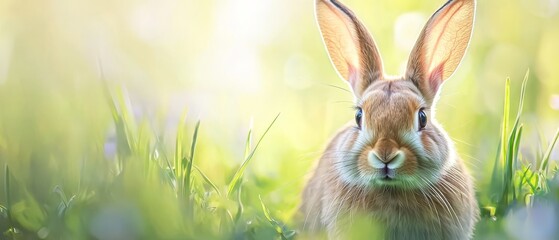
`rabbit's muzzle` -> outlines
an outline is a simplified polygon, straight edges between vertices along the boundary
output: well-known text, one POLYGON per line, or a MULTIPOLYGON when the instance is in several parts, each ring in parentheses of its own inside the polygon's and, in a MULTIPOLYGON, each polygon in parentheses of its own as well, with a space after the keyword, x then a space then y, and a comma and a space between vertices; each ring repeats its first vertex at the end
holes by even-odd
POLYGON ((386 139, 380 139, 375 145, 368 153, 367 159, 370 166, 380 172, 380 178, 389 179, 393 179, 396 173, 396 169, 402 166, 405 160, 405 155, 394 140, 386 139))

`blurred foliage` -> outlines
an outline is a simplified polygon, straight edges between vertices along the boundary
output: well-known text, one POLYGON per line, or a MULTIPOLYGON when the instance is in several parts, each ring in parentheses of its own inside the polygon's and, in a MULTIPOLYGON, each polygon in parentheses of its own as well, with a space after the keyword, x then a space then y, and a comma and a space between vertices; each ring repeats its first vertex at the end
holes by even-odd
MULTIPOLYGON (((2 0, 0 4, 0 164, 3 168, 0 179, 0 238, 97 239, 245 238, 264 239, 293 237, 299 195, 314 162, 337 129, 353 118, 351 96, 330 65, 315 23, 312 1, 260 1, 256 0, 200 1, 151 0, 131 1, 52 1, 2 0), (266 134, 256 152, 252 136, 262 136, 266 134), (268 125, 280 111, 281 115, 268 131, 268 125)), ((559 182, 556 176, 559 151, 550 149, 559 123, 559 70, 556 59, 559 52, 559 0, 495 0, 478 2, 474 35, 465 59, 454 76, 444 85, 437 108, 437 118, 449 133, 477 181, 478 200, 486 215, 477 226, 476 238, 489 239, 501 236, 523 239, 529 237, 544 239, 559 234, 554 227, 559 221, 559 182), (526 85, 521 118, 517 130, 503 126, 503 107, 520 102, 523 77, 527 68, 532 70, 526 85), (505 84, 509 93, 506 98, 501 92, 505 84)), ((387 73, 400 74, 418 33, 429 16, 443 1, 417 1, 345 0, 372 32, 383 56, 387 73)), ((350 236, 367 236, 371 228, 350 236)))

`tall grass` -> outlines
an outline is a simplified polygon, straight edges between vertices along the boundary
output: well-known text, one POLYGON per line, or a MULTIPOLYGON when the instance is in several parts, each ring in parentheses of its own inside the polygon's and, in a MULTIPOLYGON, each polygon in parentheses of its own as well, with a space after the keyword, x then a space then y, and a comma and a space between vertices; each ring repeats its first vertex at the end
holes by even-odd
MULTIPOLYGON (((120 91, 106 91, 116 137, 116 157, 105 156, 102 149, 83 157, 75 188, 59 183, 51 189, 53 197, 46 201, 38 199, 25 181, 12 173, 11 166, 4 166, 3 188, 5 199, 0 199, 0 239, 89 239, 94 238, 171 239, 293 239, 296 235, 295 226, 290 226, 274 217, 275 211, 267 206, 268 199, 253 186, 261 180, 246 174, 251 162, 257 160, 257 151, 264 142, 274 140, 265 138, 279 118, 278 113, 253 145, 254 129, 250 128, 244 140, 244 154, 241 163, 234 169, 219 169, 225 176, 225 182, 214 181, 198 164, 205 161, 205 155, 197 154, 197 148, 205 146, 199 140, 199 135, 210 128, 199 121, 189 125, 187 112, 182 115, 175 134, 174 144, 166 144, 158 133, 145 122, 137 122, 131 112, 127 97, 120 91)), ((551 153, 559 138, 559 130, 535 159, 530 159, 519 152, 523 137, 522 113, 528 78, 527 72, 520 91, 520 97, 515 118, 511 119, 511 84, 508 78, 505 84, 504 107, 498 145, 489 187, 480 191, 481 196, 488 196, 489 202, 482 202, 487 216, 493 219, 501 219, 510 211, 520 206, 530 207, 534 201, 558 192, 551 181, 557 177, 557 164, 551 160, 551 153)))
POLYGON ((559 137, 559 128, 545 150, 545 154, 535 159, 528 159, 522 156, 519 152, 523 130, 523 125, 521 119, 524 102, 527 83, 529 76, 529 71, 527 71, 522 84, 517 112, 512 128, 509 128, 511 103, 510 100, 510 79, 507 79, 505 84, 504 105, 500 135, 501 137, 494 164, 489 193, 492 197, 492 201, 491 206, 486 206, 485 208, 493 219, 504 216, 509 209, 521 204, 529 207, 534 197, 539 196, 543 196, 549 192, 548 183, 557 176, 557 165, 553 166, 555 170, 551 171, 549 162, 552 151, 559 137))
POLYGON ((258 205, 245 206, 243 202, 243 176, 265 137, 279 117, 279 113, 270 123, 255 145, 251 146, 253 129, 248 132, 244 162, 232 173, 223 172, 232 176, 227 186, 217 186, 196 164, 196 149, 199 131, 204 131, 199 120, 193 127, 192 137, 185 136, 188 127, 185 113, 177 129, 174 152, 165 152, 165 146, 156 133, 152 132, 146 123, 138 124, 131 114, 126 97, 121 91, 111 92, 107 91, 116 135, 117 148, 115 161, 103 158, 100 170, 92 163, 84 163, 82 172, 104 172, 103 176, 110 176, 100 184, 89 184, 80 180, 78 191, 68 197, 61 186, 57 185, 52 192, 58 196, 59 202, 37 204, 32 194, 27 194, 25 198, 13 199, 10 193, 12 187, 9 166, 5 166, 5 199, 1 199, 0 212, 0 223, 1 239, 79 239, 111 237, 125 235, 133 238, 154 239, 164 238, 211 239, 228 237, 256 239, 292 239, 295 232, 290 230, 282 223, 274 219, 272 214, 266 207, 261 197, 258 205), (134 227, 123 230, 136 232, 119 232, 123 229, 95 229, 94 225, 111 226, 96 222, 94 213, 123 200, 139 208, 113 215, 101 220, 118 225, 113 218, 117 218, 119 214, 130 215, 118 221, 133 221, 137 214, 143 215, 145 225, 154 225, 147 230, 134 227), (12 200, 19 201, 16 206, 12 204, 12 200), (150 221, 149 216, 158 216, 150 221), (157 197, 145 197, 153 194, 157 197))

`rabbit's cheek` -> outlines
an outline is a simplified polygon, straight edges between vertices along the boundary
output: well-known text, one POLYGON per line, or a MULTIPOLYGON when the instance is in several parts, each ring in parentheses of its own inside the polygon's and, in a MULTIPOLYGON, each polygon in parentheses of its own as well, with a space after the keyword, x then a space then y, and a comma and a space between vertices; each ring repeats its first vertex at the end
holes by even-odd
POLYGON ((374 173, 375 171, 375 169, 369 164, 368 157, 366 153, 370 151, 370 148, 369 150, 365 150, 361 152, 361 153, 357 159, 357 167, 359 171, 360 172, 364 174, 362 175, 370 175, 374 173))
POLYGON ((425 154, 427 157, 428 155, 431 162, 438 165, 442 165, 447 158, 449 150, 448 147, 448 143, 445 138, 440 132, 436 131, 424 131, 421 137, 424 148, 425 154))
POLYGON ((418 160, 415 154, 412 152, 407 148, 401 148, 400 151, 404 152, 405 159, 404 163, 398 168, 396 170, 397 175, 412 175, 416 173, 417 172, 418 164, 418 160))

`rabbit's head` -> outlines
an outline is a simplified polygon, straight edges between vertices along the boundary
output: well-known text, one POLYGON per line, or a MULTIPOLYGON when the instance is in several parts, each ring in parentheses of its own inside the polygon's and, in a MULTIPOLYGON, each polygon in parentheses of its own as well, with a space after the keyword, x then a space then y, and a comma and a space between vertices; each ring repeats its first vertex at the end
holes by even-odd
POLYGON ((434 13, 422 31, 410 56, 404 77, 386 77, 380 55, 372 37, 353 12, 336 0, 317 0, 316 5, 317 20, 330 58, 338 73, 351 87, 356 103, 355 128, 348 130, 354 132, 337 142, 335 168, 340 178, 349 184, 371 187, 384 186, 406 188, 418 188, 436 181, 443 171, 450 171, 457 160, 451 142, 444 131, 434 120, 434 103, 442 83, 451 76, 461 61, 471 38, 475 7, 475 0, 450 0, 434 13))

